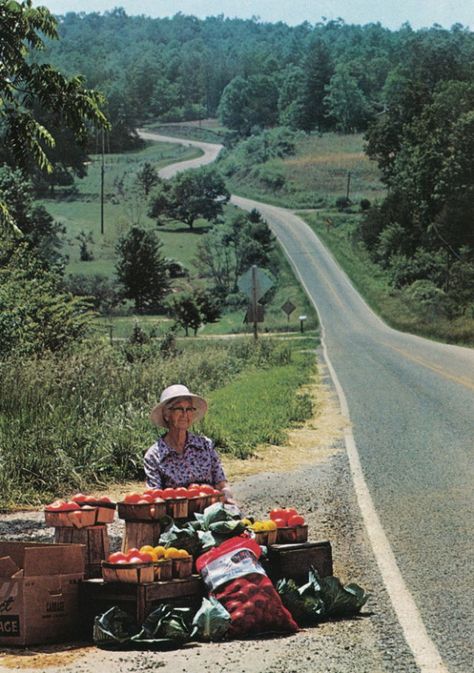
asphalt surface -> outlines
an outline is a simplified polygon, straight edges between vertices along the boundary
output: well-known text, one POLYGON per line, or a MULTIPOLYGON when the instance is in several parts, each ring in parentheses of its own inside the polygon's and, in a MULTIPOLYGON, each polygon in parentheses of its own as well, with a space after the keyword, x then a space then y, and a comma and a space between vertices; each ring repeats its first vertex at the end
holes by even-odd
POLYGON ((474 622, 474 571, 473 498, 474 468, 473 453, 474 431, 474 350, 441 344, 390 329, 372 313, 309 227, 292 212, 233 196, 232 203, 245 209, 258 208, 279 239, 320 315, 328 354, 346 396, 355 439, 369 490, 405 581, 415 600, 427 630, 450 671, 464 673, 472 670, 474 622))
MULTIPOLYGON (((348 405, 353 434, 369 491, 404 580, 415 601, 428 634, 438 649, 447 670, 453 673, 468 673, 473 670, 474 648, 474 488, 474 350, 441 344, 393 330, 385 325, 369 308, 311 229, 291 211, 234 196, 231 202, 245 210, 258 209, 274 231, 320 316, 327 353, 344 392, 348 405)), ((206 152, 192 165, 201 165, 214 159, 219 147, 186 140, 206 152)), ((168 167, 167 178, 177 171, 176 165, 168 167)), ((149 139, 166 140, 149 133, 149 139)), ((403 670, 394 664, 393 671, 403 670)))

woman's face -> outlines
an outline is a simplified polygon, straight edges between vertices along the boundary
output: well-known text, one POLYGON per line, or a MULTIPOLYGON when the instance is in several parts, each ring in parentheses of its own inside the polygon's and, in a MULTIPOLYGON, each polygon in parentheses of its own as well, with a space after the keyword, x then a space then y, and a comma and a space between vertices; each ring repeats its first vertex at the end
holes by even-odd
POLYGON ((187 397, 181 397, 173 400, 165 409, 163 415, 169 429, 183 430, 187 430, 193 422, 195 409, 191 398, 187 397))

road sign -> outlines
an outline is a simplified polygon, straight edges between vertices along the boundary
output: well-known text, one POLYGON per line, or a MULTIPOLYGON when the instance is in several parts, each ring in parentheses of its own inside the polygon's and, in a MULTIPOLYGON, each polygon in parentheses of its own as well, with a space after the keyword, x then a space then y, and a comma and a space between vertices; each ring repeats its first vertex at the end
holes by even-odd
POLYGON ((285 312, 288 317, 294 311, 296 307, 290 300, 287 300, 281 307, 281 309, 285 312))
POLYGON ((274 281, 270 274, 264 270, 256 267, 254 272, 252 267, 239 277, 238 284, 239 289, 251 299, 255 298, 257 301, 262 298, 267 291, 273 286, 274 281), (254 295, 253 278, 255 272, 255 293, 254 295))

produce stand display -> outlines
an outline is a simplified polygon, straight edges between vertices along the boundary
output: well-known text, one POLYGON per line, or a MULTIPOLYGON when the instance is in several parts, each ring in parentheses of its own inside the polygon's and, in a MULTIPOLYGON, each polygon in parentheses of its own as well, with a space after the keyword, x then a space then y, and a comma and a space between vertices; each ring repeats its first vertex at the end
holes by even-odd
POLYGON ((199 607, 205 592, 205 587, 199 575, 193 575, 189 578, 163 582, 157 581, 149 583, 123 583, 105 582, 100 579, 85 580, 81 585, 81 612, 86 620, 89 636, 91 632, 91 625, 96 614, 117 605, 136 618, 137 623, 141 624, 149 613, 158 603, 165 602, 181 606, 199 607))
MULTIPOLYGON (((223 496, 210 486, 199 489, 150 489, 142 493, 127 494, 120 503, 94 501, 92 497, 78 494, 70 502, 56 501, 45 508, 45 524, 55 526, 55 544, 42 551, 28 551, 28 546, 3 546, 4 558, 0 558, 0 582, 18 578, 31 572, 31 558, 40 559, 44 574, 58 576, 61 572, 60 558, 69 552, 85 561, 79 576, 76 562, 74 577, 66 579, 62 590, 68 591, 68 615, 76 613, 85 637, 90 638, 93 624, 96 639, 98 624, 93 617, 115 610, 122 611, 125 618, 133 618, 138 625, 157 618, 157 612, 176 609, 196 609, 196 619, 202 613, 202 624, 210 624, 208 612, 216 611, 228 637, 238 637, 257 632, 289 633, 299 628, 277 590, 277 583, 286 582, 285 591, 294 597, 297 583, 305 585, 309 576, 332 580, 332 550, 329 542, 308 542, 308 527, 303 517, 292 508, 271 510, 267 519, 243 518, 236 506, 222 503, 223 496), (110 553, 107 525, 113 518, 116 508, 125 525, 121 551, 110 553)), ((51 633, 28 631, 14 634, 11 642, 18 644, 47 642, 64 639, 64 629, 59 627, 51 633)), ((23 608, 22 624, 27 623, 29 607, 26 603, 23 608)), ((20 628, 12 621, 8 628, 20 628)), ((0 638, 7 645, 9 640, 0 638)))

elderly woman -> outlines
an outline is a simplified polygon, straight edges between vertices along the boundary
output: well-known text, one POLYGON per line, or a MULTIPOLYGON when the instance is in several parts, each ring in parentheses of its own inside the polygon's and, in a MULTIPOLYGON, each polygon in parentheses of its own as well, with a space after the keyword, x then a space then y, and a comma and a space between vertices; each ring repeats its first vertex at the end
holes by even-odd
POLYGON ((218 455, 214 448, 213 443, 209 438, 191 433, 189 429, 193 422, 200 420, 207 413, 208 404, 203 398, 190 392, 184 385, 177 384, 167 387, 161 394, 160 401, 153 409, 150 415, 152 422, 158 426, 166 428, 167 432, 145 453, 144 466, 148 486, 156 488, 187 486, 192 483, 210 484, 225 493, 227 501, 231 500, 231 493, 218 455))

